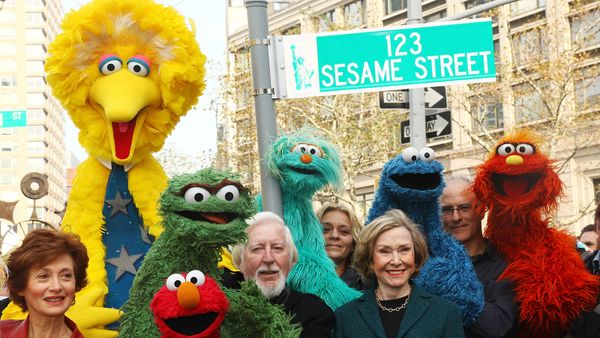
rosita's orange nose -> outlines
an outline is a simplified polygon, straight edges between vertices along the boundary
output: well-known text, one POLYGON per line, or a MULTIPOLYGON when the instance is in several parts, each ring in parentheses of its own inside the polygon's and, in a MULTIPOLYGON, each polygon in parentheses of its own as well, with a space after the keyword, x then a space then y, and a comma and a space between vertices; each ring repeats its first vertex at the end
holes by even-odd
POLYGON ((188 309, 192 309, 196 307, 200 302, 200 294, 198 290, 197 286, 190 282, 186 281, 179 286, 177 290, 177 298, 178 302, 183 308, 188 309))
POLYGON ((306 164, 311 163, 312 161, 312 159, 311 155, 307 154, 308 153, 303 153, 300 157, 300 161, 306 164))

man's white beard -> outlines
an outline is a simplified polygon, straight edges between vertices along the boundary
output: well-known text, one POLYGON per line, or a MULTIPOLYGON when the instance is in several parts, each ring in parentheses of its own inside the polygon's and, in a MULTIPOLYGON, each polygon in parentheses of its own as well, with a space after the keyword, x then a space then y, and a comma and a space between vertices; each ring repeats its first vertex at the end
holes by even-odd
POLYGON ((286 278, 282 276, 280 269, 277 271, 278 277, 276 285, 264 285, 262 281, 258 277, 260 272, 265 271, 273 271, 276 269, 270 269, 270 267, 264 265, 257 269, 254 277, 256 285, 264 296, 268 298, 272 298, 277 296, 281 294, 285 287, 286 278))

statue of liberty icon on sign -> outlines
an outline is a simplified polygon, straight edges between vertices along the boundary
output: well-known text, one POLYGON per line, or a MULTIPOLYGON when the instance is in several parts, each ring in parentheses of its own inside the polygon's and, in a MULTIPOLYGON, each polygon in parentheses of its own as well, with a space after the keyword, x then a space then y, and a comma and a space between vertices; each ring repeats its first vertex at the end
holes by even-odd
POLYGON ((294 43, 290 47, 292 55, 294 72, 296 86, 296 90, 311 88, 312 86, 311 80, 314 74, 314 70, 307 68, 305 62, 305 58, 302 56, 297 56, 296 51, 296 47, 294 43))

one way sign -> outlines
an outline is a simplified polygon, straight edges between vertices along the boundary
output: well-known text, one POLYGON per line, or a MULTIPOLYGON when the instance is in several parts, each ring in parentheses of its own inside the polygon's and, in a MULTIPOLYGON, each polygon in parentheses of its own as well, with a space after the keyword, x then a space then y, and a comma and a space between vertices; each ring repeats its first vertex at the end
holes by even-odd
POLYGON ((438 87, 425 87, 424 92, 425 100, 425 108, 432 109, 447 109, 447 105, 446 90, 444 86, 438 87))
MULTIPOLYGON (((445 112, 436 113, 429 115, 425 115, 426 125, 426 137, 429 138, 437 137, 451 134, 451 115, 450 111, 443 111, 445 112)), ((409 120, 401 121, 401 143, 403 144, 410 143, 410 124, 409 120)))

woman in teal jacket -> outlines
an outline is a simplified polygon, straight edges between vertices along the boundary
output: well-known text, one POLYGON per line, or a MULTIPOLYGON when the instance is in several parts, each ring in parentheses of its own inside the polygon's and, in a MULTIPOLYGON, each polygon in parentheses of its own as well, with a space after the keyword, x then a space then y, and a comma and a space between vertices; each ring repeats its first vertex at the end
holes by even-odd
POLYGON ((366 279, 376 278, 376 285, 359 298, 346 304, 335 311, 336 321, 334 337, 342 337, 419 338, 423 337, 434 338, 438 337, 459 338, 464 337, 461 318, 456 305, 444 299, 428 293, 410 283, 410 279, 416 276, 428 256, 427 242, 414 223, 400 210, 390 210, 383 215, 375 219, 361 231, 356 247, 353 261, 355 269, 366 279))

